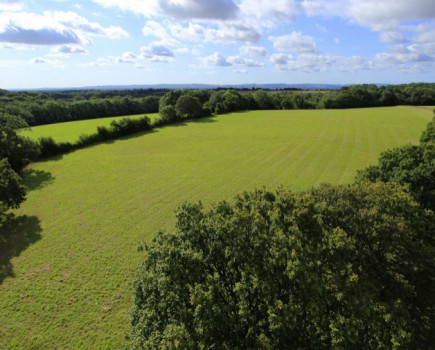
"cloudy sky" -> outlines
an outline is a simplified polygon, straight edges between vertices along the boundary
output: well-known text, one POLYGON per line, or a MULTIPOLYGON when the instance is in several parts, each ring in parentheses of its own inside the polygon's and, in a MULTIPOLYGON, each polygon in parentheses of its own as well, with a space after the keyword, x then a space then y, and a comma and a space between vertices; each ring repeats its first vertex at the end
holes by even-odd
POLYGON ((435 81, 435 0, 197 0, 0 0, 0 88, 74 87, 79 86, 175 83, 200 83, 221 84, 254 83, 396 83, 435 81))

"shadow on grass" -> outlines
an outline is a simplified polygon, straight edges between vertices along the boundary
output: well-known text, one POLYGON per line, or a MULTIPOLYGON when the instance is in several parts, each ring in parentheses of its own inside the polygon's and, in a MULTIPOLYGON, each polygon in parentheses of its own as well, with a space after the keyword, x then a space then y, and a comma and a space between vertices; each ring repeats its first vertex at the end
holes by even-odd
POLYGON ((41 232, 40 221, 37 217, 24 215, 20 216, 15 216, 12 214, 7 214, 5 218, 0 218, 0 286, 6 277, 14 277, 13 267, 11 263, 11 259, 18 256, 27 248, 32 244, 41 239, 41 232))
POLYGON ((31 169, 26 171, 25 171, 23 175, 23 184, 28 192, 29 191, 30 191, 42 188, 54 182, 54 178, 51 173, 41 170, 37 170, 31 169))

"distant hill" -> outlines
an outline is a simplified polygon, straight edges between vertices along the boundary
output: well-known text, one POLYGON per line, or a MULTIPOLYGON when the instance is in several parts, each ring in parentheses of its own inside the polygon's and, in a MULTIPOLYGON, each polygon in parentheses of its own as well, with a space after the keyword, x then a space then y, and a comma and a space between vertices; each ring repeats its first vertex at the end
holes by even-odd
POLYGON ((89 86, 65 88, 66 87, 52 88, 24 89, 16 89, 15 91, 25 90, 40 91, 56 91, 60 90, 64 91, 69 90, 121 90, 144 89, 207 89, 226 88, 249 89, 268 89, 272 90, 281 89, 290 89, 313 90, 338 90, 345 85, 333 84, 290 84, 278 83, 276 84, 224 84, 220 85, 206 84, 155 84, 133 85, 118 85, 96 86, 89 86))

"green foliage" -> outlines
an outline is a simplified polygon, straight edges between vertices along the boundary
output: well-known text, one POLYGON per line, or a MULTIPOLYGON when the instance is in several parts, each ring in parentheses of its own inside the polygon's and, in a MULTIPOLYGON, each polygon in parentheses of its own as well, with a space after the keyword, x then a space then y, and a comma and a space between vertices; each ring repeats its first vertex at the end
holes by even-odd
MULTIPOLYGON (((403 106, 386 108, 334 110, 253 111, 216 116, 213 123, 187 123, 182 127, 162 128, 151 133, 121 141, 99 144, 61 157, 31 163, 23 182, 31 191, 20 208, 14 211, 17 218, 26 216, 39 218, 42 238, 16 249, 8 269, 12 269, 14 277, 6 277, 0 287, 0 349, 20 349, 24 347, 35 349, 101 348, 125 349, 125 336, 130 330, 129 316, 132 305, 132 283, 143 254, 136 252, 137 242, 144 240, 149 243, 157 230, 171 230, 175 224, 174 210, 182 200, 203 201, 204 205, 231 198, 237 193, 263 186, 274 188, 280 184, 295 190, 308 189, 322 182, 345 183, 353 181, 356 170, 375 162, 381 151, 408 142, 417 142, 425 126, 432 118, 432 110, 403 106)), ((76 122, 42 126, 46 135, 53 135, 55 142, 66 141, 75 142, 80 132, 74 127, 91 121, 76 122), (64 129, 74 131, 73 137, 61 136, 64 129)), ((18 243, 32 242, 32 230, 19 221, 16 235, 18 243)), ((91 132, 103 120, 95 120, 91 132)))
POLYGON ((435 211, 435 122, 435 118, 429 123, 420 140, 420 144, 416 146, 410 145, 385 151, 381 155, 379 159, 378 165, 372 166, 358 172, 357 180, 365 179, 374 182, 379 181, 388 182, 386 181, 396 182, 402 185, 406 185, 416 200, 424 206, 435 211))
POLYGON ((256 103, 258 109, 263 110, 271 109, 275 109, 274 102, 271 95, 267 92, 263 90, 257 90, 253 95, 253 97, 256 103))
POLYGON ((52 137, 43 137, 39 139, 39 147, 41 151, 41 157, 44 158, 66 153, 78 149, 101 142, 115 139, 143 131, 151 130, 152 126, 150 120, 147 116, 143 116, 142 118, 136 119, 123 118, 118 120, 112 120, 109 128, 103 126, 97 127, 97 133, 86 135, 82 134, 75 143, 65 142, 61 142, 57 143, 52 137))
POLYGON ((271 192, 260 190, 237 197, 234 204, 223 202, 206 211, 201 204, 185 204, 177 212, 177 231, 172 234, 159 233, 150 245, 145 248, 146 256, 135 284, 136 296, 132 320, 132 349, 284 349, 290 345, 295 349, 312 349, 351 348, 368 349, 429 348, 435 339, 433 334, 434 318, 433 302, 435 265, 433 260, 435 220, 434 213, 423 211, 398 185, 361 183, 356 185, 340 186, 325 185, 306 193, 296 194, 282 190, 271 192))
POLYGON ((0 215, 5 211, 10 208, 18 208, 21 203, 25 200, 25 192, 24 188, 21 184, 21 178, 10 166, 7 159, 1 159, 0 162, 0 215))
POLYGON ((197 118, 202 116, 202 106, 198 98, 188 95, 183 95, 178 98, 176 103, 175 106, 175 110, 179 116, 186 116, 189 118, 197 118))
POLYGON ((179 118, 173 106, 171 105, 166 105, 160 109, 160 113, 161 119, 163 122, 168 123, 174 122, 179 120, 179 118))
MULTIPOLYGON (((58 143, 63 142, 76 143, 81 135, 91 135, 100 127, 109 128, 112 121, 126 118, 125 116, 118 116, 116 117, 100 118, 85 120, 77 120, 73 122, 52 124, 35 126, 30 129, 20 129, 20 135, 29 137, 34 140, 37 140, 44 137, 51 137, 58 143)), ((156 113, 155 113, 147 115, 153 123, 161 117, 156 113)), ((138 119, 143 118, 144 114, 138 115, 130 115, 126 117, 132 119, 138 119)))
POLYGON ((11 167, 14 171, 19 173, 24 167, 39 156, 39 147, 35 142, 28 138, 23 137, 17 134, 17 129, 28 126, 27 125, 24 120, 20 117, 8 115, 0 115, 0 160, 7 159, 11 167))

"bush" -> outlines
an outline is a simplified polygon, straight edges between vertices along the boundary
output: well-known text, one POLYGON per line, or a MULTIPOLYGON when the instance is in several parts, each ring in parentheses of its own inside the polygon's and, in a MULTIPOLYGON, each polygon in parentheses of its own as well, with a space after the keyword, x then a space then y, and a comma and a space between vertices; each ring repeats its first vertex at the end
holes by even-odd
POLYGON ((176 112, 173 106, 171 105, 167 105, 161 108, 159 113, 161 117, 161 120, 165 123, 163 124, 168 124, 179 120, 182 119, 178 117, 176 112))
POLYGON ((145 247, 145 258, 135 284, 136 297, 132 320, 131 349, 164 349, 180 347, 184 349, 285 349, 290 346, 295 349, 378 349, 407 348, 429 349, 435 341, 433 297, 434 293, 434 242, 435 220, 434 213, 421 209, 399 185, 361 183, 344 186, 326 185, 308 192, 296 194, 282 190, 274 192, 260 190, 237 197, 235 203, 221 202, 208 211, 200 204, 184 204, 177 213, 177 230, 174 234, 159 233, 150 245, 145 247))

